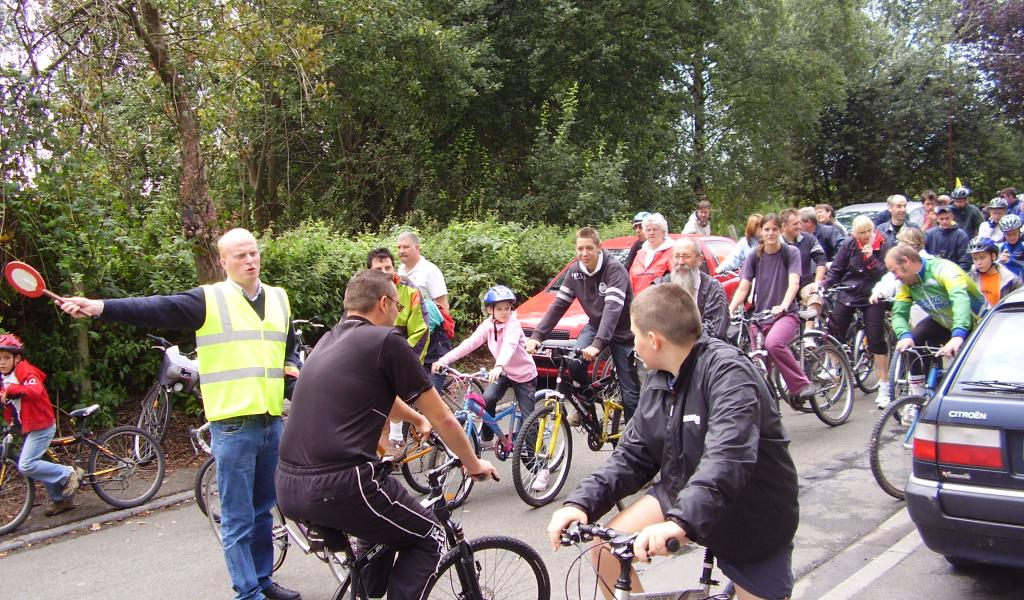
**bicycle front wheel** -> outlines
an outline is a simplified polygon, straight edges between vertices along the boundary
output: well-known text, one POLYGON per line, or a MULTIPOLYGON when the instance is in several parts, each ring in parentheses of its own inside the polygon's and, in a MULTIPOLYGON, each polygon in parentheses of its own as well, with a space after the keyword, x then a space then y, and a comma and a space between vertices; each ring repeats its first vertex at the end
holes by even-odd
POLYGON ((868 349, 868 340, 864 330, 858 330, 854 336, 851 348, 850 360, 853 371, 855 382, 858 388, 866 394, 874 393, 879 387, 878 375, 875 371, 874 356, 868 349))
POLYGON ((426 477, 430 467, 430 457, 432 449, 427 440, 418 436, 408 423, 403 423, 403 433, 406 453, 401 465, 401 472, 407 484, 418 493, 424 494, 429 492, 429 483, 426 477))
POLYGON ((556 403, 542 405, 526 418, 513 446, 512 463, 512 475, 514 487, 522 500, 531 506, 538 507, 548 504, 556 497, 567 479, 572 455, 572 435, 563 407, 556 412, 556 403))
POLYGON ((158 382, 149 388, 141 403, 141 408, 137 423, 137 427, 149 433, 161 443, 165 440, 170 422, 171 408, 171 399, 166 388, 158 382))
POLYGON ((916 360, 920 360, 919 356, 914 350, 910 349, 903 352, 892 351, 890 357, 889 380, 889 397, 885 404, 890 405, 896 402, 897 399, 911 395, 910 384, 911 371, 910 373, 911 364, 916 360))
POLYGON ((899 400, 889 404, 876 423, 872 431, 869 446, 869 460, 872 473, 879 486, 889 495, 901 501, 905 498, 904 490, 912 471, 912 461, 914 432, 921 409, 925 403, 923 396, 905 396, 899 400))
POLYGON ((92 450, 88 464, 94 490, 107 503, 119 508, 129 508, 141 505, 151 499, 161 487, 165 473, 165 458, 163 450, 158 441, 150 434, 136 427, 124 426, 108 431, 99 438, 92 450))
POLYGON ((22 525, 29 515, 34 501, 34 482, 18 470, 16 462, 9 458, 0 463, 0 535, 10 533, 22 525))
POLYGON ((815 387, 816 392, 811 401, 813 410, 820 420, 830 426, 837 426, 845 422, 852 412, 854 397, 854 384, 852 370, 843 349, 830 339, 818 338, 816 348, 805 348, 804 361, 805 373, 815 387))
MULTIPOLYGON (((444 499, 449 509, 456 509, 466 502, 475 482, 472 477, 466 477, 461 467, 449 467, 442 478, 442 490, 444 499)), ((443 465, 448 459, 448 453, 443 449, 434 447, 427 456, 426 470, 430 471, 443 465)), ((479 441, 474 432, 466 431, 476 456, 480 457, 481 451, 479 441)))
POLYGON ((197 506, 204 515, 207 515, 206 492, 210 485, 216 486, 216 465, 213 457, 211 455, 198 470, 194 486, 194 496, 197 506))
POLYGON ((464 547, 456 547, 446 553, 438 570, 438 577, 428 594, 429 599, 456 598, 462 600, 550 600, 550 578, 544 562, 534 549, 520 540, 503 536, 489 536, 468 541, 472 557, 468 560, 463 560, 464 547), (479 587, 479 596, 471 589, 467 589, 474 580, 479 587))

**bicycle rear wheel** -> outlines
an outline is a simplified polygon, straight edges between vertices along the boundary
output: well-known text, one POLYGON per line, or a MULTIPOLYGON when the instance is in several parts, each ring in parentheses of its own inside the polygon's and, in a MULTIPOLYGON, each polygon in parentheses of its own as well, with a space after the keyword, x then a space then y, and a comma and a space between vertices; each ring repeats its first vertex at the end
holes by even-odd
POLYGON ((171 411, 171 399, 166 388, 158 382, 149 388, 141 403, 141 408, 137 423, 137 427, 149 433, 161 443, 165 440, 170 421, 171 411))
POLYGON ((512 475, 514 487, 522 500, 531 506, 538 507, 548 504, 556 497, 567 479, 572 455, 572 433, 563 407, 556 413, 556 404, 540 405, 528 418, 526 418, 513 446, 512 461, 512 475))
POLYGON ((111 430, 100 436, 92 450, 88 465, 93 487, 97 494, 107 503, 120 508, 129 508, 141 505, 151 499, 161 487, 165 473, 165 459, 163 450, 158 441, 150 433, 131 426, 125 426, 111 430))
POLYGON ((34 501, 34 482, 18 470, 16 462, 9 458, 0 463, 0 535, 10 533, 22 525, 29 515, 34 501))
POLYGON ((468 541, 472 554, 471 564, 465 566, 472 571, 461 575, 459 571, 463 569, 462 548, 457 546, 446 553, 438 570, 438 577, 427 596, 433 600, 449 598, 483 600, 550 600, 550 578, 544 562, 534 549, 520 540, 503 536, 489 536, 468 541), (471 590, 464 589, 462 576, 476 579, 482 595, 477 599, 471 590))
POLYGON ((902 501, 905 497, 904 488, 908 481, 912 471, 913 437, 918 417, 926 400, 921 396, 905 396, 899 400, 889 404, 876 423, 872 431, 869 446, 869 460, 872 473, 879 486, 889 495, 902 501))

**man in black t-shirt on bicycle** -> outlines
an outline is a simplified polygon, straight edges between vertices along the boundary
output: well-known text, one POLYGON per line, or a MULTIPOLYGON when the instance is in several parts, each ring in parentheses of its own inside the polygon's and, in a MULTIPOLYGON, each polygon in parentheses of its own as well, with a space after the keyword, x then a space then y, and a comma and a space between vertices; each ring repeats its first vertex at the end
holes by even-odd
MULTIPOLYGON (((419 599, 436 576, 445 536, 430 511, 421 506, 378 460, 376 451, 380 432, 388 418, 414 421, 421 418, 406 403, 414 403, 446 444, 461 459, 468 474, 478 478, 497 477, 493 465, 476 457, 461 426, 441 399, 406 340, 392 325, 401 308, 392 276, 376 271, 360 271, 346 285, 344 304, 348 316, 323 337, 305 364, 295 391, 288 426, 282 437, 276 483, 279 505, 286 516, 343 531, 368 544, 383 543, 399 553, 392 569, 402 576, 392 579, 388 599, 419 599)), ((369 595, 379 597, 388 584, 392 560, 373 560, 364 577, 369 595)))

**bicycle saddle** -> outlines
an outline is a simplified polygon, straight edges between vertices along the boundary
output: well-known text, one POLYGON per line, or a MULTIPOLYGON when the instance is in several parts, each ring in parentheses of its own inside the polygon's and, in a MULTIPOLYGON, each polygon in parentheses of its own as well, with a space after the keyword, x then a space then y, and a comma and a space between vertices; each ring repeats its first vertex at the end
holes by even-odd
POLYGON ((80 408, 73 411, 69 413, 69 417, 76 418, 81 418, 88 417, 99 409, 99 404, 94 404, 87 407, 80 408))
POLYGON ((300 523, 306 530, 306 536, 312 549, 317 551, 326 550, 333 552, 341 552, 345 551, 351 547, 348 535, 344 532, 340 530, 317 524, 306 521, 300 521, 300 523))
POLYGON ((799 310, 797 314, 800 319, 805 320, 810 320, 815 318, 819 315, 818 311, 812 310, 799 310))

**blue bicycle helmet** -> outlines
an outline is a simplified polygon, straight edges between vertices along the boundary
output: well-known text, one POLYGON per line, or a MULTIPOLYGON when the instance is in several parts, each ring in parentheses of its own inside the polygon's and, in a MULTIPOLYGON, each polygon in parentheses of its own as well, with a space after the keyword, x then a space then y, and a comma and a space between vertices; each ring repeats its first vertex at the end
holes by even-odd
POLYGON ((972 239, 969 244, 967 250, 968 254, 972 254, 980 252, 989 252, 993 254, 998 254, 999 250, 997 245, 991 238, 979 236, 972 239))
POLYGON ((970 189, 966 187, 962 186, 955 189, 950 195, 951 199, 962 199, 967 198, 970 194, 970 189))
POLYGON ((1020 229, 1022 226, 1022 220, 1017 214, 1009 214, 1001 218, 998 225, 1003 232, 1007 232, 1016 229, 1020 229))
POLYGON ((488 289, 483 299, 483 303, 485 307, 493 306, 495 304, 502 301, 509 301, 514 304, 516 301, 516 297, 513 291, 505 285, 497 285, 488 289))
POLYGON ((642 223, 643 219, 650 215, 651 213, 647 211, 643 211, 636 213, 633 218, 632 223, 633 226, 637 225, 642 223))

